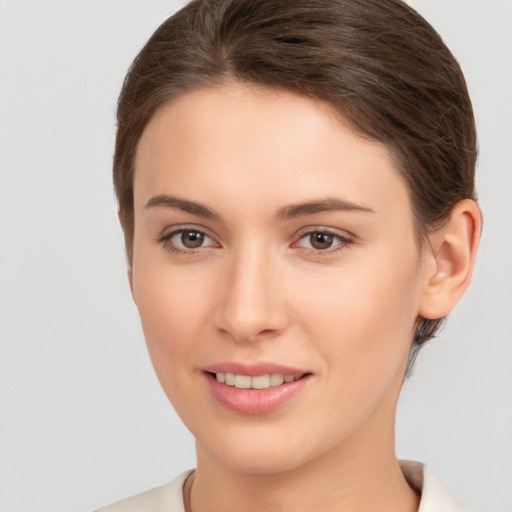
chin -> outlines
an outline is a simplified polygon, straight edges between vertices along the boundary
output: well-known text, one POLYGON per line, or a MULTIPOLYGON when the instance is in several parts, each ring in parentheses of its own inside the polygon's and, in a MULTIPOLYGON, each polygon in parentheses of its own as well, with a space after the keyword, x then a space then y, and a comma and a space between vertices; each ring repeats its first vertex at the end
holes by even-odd
POLYGON ((227 453, 218 454, 217 458, 222 465, 234 471, 250 474, 276 474, 292 470, 304 463, 293 456, 282 453, 276 453, 276 449, 265 451, 259 449, 254 450, 231 450, 227 453))
POLYGON ((278 474, 296 469, 327 452, 333 447, 327 443, 320 445, 313 445, 307 432, 301 432, 287 428, 273 428, 267 425, 256 428, 252 424, 252 428, 232 429, 222 434, 210 432, 205 438, 197 437, 198 460, 202 451, 208 458, 212 457, 223 466, 237 472, 251 474, 278 474))

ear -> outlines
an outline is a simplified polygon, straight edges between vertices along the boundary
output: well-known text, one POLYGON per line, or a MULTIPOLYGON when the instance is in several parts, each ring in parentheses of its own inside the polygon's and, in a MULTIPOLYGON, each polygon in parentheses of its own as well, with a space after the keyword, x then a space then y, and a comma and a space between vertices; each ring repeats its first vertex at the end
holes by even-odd
MULTIPOLYGON (((134 297, 133 278, 132 263, 131 261, 127 261, 127 275, 129 283, 129 285, 132 297, 135 303, 136 303, 135 296, 134 297)), ((120 223, 123 230, 124 232, 124 219, 122 214, 120 210, 118 210, 118 218, 120 223)), ((129 259, 128 257, 127 260, 129 259)))
POLYGON ((129 283, 130 290, 131 292, 132 298, 135 304, 137 304, 136 300, 135 299, 133 284, 133 277, 132 266, 129 262, 127 270, 127 275, 129 283))
POLYGON ((446 224, 429 237, 430 247, 428 256, 426 280, 420 303, 419 315, 426 319, 438 319, 447 315, 455 306, 464 294, 470 283, 474 266, 476 254, 479 242, 482 223, 482 216, 478 206, 473 200, 465 199, 455 205, 446 224))

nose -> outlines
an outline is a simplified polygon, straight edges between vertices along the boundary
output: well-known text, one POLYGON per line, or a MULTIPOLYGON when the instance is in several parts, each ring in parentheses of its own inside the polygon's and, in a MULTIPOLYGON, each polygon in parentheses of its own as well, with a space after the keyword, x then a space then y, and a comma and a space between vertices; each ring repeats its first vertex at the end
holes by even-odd
POLYGON ((216 324, 218 329, 237 342, 249 342, 276 337, 284 331, 288 324, 288 313, 284 298, 285 292, 279 270, 279 265, 272 261, 270 256, 257 248, 253 248, 232 257, 226 267, 226 272, 221 278, 220 292, 216 316, 216 324))

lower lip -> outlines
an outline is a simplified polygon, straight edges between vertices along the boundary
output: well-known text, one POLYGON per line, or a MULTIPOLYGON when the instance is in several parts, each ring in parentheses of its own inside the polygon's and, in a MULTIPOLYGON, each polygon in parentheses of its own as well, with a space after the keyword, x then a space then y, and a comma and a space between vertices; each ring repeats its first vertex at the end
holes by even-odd
POLYGON ((302 392, 312 376, 307 375, 295 381, 261 390, 253 389, 239 389, 222 383, 217 381, 214 375, 205 372, 206 379, 214 398, 222 405, 228 409, 243 414, 257 415, 269 413, 281 407, 302 392))

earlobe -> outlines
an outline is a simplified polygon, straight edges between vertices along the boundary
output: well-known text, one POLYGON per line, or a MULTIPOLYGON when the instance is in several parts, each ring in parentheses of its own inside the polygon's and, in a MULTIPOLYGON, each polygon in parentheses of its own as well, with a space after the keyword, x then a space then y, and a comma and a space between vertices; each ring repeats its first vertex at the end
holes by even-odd
POLYGON ((480 209, 474 201, 466 199, 455 205, 446 224, 429 237, 431 247, 429 271, 426 276, 426 281, 421 301, 419 315, 426 319, 436 319, 444 317, 452 310, 468 288, 472 275, 479 241, 482 222, 480 209))
POLYGON ((117 213, 119 222, 120 222, 121 227, 124 231, 124 218, 122 213, 120 209, 118 209, 117 213))
POLYGON ((127 271, 127 275, 129 283, 131 294, 134 302, 137 304, 134 293, 133 280, 133 275, 131 263, 128 267, 127 271))
MULTIPOLYGON (((127 274, 131 294, 135 304, 137 304, 134 293, 133 281, 133 277, 132 264, 131 262, 128 263, 127 274)), ((121 210, 118 210, 118 218, 120 223, 123 230, 125 229, 124 220, 121 210)))

